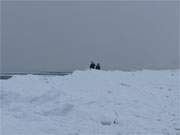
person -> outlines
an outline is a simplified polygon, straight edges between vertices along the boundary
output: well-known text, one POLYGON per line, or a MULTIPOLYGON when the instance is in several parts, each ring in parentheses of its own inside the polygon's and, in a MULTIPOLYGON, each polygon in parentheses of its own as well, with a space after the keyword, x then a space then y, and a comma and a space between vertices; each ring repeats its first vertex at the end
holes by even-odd
POLYGON ((91 60, 90 69, 95 69, 95 65, 96 66, 94 62, 92 61, 91 60))
POLYGON ((102 69, 101 68, 99 63, 98 62, 95 68, 98 70, 102 69))

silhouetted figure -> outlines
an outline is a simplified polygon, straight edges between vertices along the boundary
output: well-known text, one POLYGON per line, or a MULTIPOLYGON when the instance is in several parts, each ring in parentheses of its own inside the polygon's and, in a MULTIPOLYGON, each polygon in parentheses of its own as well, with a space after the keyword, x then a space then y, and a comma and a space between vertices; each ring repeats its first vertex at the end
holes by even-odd
POLYGON ((102 69, 101 68, 99 63, 98 63, 95 68, 98 70, 102 69))
POLYGON ((96 66, 94 62, 92 61, 91 60, 90 69, 95 69, 95 65, 96 66))

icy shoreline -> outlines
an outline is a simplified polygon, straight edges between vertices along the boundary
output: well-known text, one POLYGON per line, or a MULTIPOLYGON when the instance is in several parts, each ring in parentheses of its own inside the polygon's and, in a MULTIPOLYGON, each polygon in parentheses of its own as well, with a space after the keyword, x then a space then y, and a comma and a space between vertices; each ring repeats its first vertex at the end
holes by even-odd
POLYGON ((179 70, 174 70, 156 71, 146 70, 133 72, 111 71, 88 71, 77 71, 72 74, 65 76, 53 76, 55 77, 36 75, 16 75, 7 80, 0 80, 1 88, 0 100, 1 102, 1 127, 2 135, 85 135, 169 135, 180 135, 179 110, 179 103, 180 99, 179 94, 180 91, 179 86, 180 82, 179 75, 179 70))

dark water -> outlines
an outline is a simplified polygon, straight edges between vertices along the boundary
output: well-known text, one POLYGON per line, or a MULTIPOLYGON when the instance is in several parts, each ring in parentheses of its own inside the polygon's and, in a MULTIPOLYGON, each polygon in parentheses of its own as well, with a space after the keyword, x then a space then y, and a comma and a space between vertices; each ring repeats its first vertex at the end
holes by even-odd
POLYGON ((0 73, 0 79, 4 80, 9 79, 14 75, 26 75, 30 74, 35 75, 47 75, 62 76, 67 75, 73 73, 71 72, 39 72, 35 73, 0 73))
POLYGON ((0 79, 5 80, 11 78, 13 76, 2 76, 1 74, 0 79))

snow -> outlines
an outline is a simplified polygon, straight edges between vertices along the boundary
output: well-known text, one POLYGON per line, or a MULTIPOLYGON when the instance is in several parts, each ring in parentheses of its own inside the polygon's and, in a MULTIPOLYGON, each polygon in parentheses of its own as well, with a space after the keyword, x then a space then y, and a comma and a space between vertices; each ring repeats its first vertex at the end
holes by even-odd
POLYGON ((1 106, 1 123, 0 130, 2 135, 180 135, 180 114, 179 110, 180 106, 179 102, 180 100, 179 89, 180 80, 179 76, 180 70, 163 70, 157 71, 145 70, 133 72, 111 71, 106 71, 89 70, 85 71, 75 71, 72 75, 62 76, 20 75, 16 75, 7 80, 0 80, 1 90, 0 96, 1 106))

